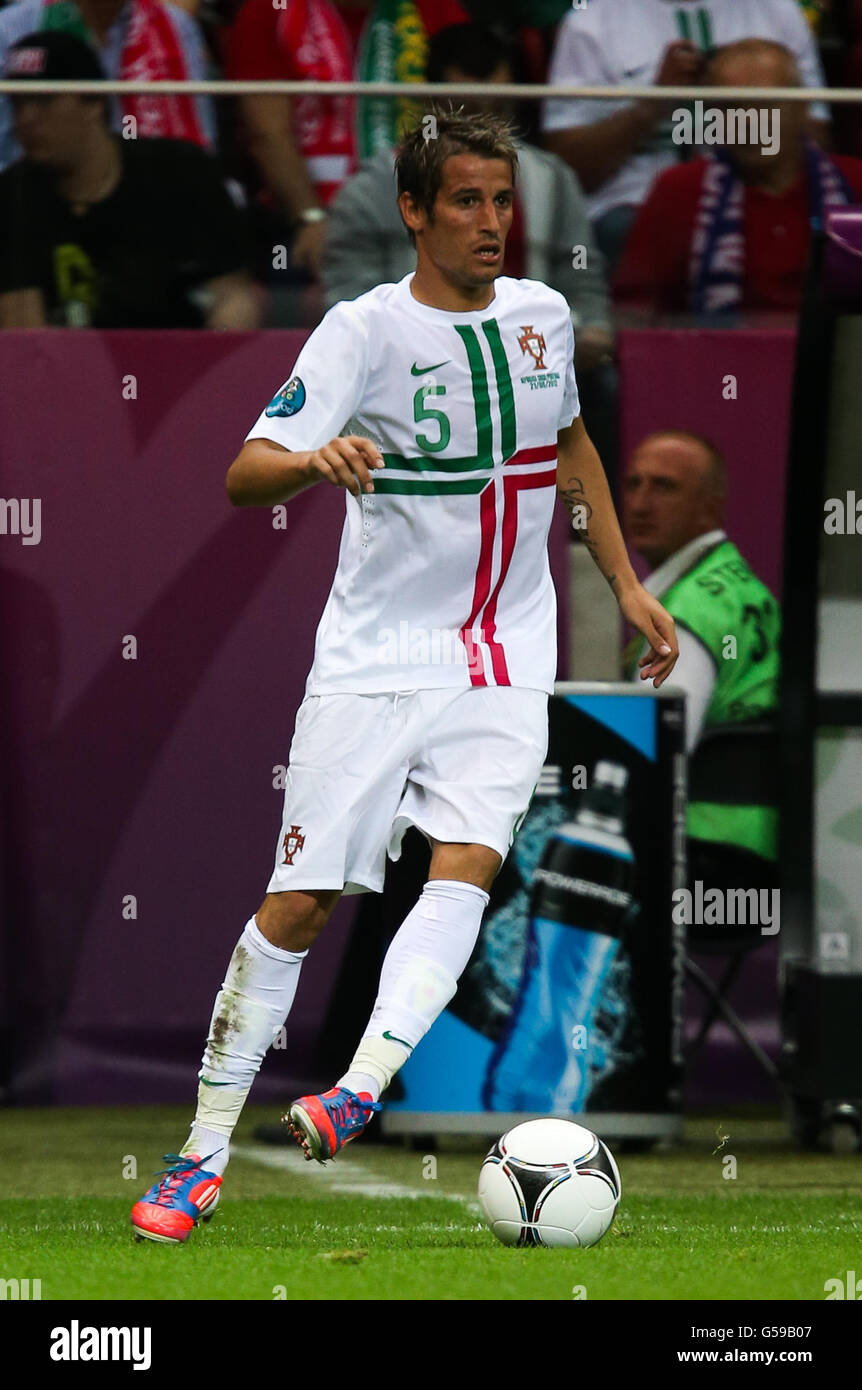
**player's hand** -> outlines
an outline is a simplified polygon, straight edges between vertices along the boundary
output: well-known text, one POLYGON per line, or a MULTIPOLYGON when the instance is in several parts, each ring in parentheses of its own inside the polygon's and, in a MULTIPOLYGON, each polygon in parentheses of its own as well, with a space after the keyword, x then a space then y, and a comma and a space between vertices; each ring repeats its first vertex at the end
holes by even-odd
POLYGON ((652 678, 656 689, 661 685, 673 669, 679 654, 674 622, 671 616, 651 594, 639 584, 624 593, 619 602, 622 615, 649 641, 650 649, 639 661, 641 680, 652 678))
POLYGON ((383 457, 377 445, 366 437, 350 435, 337 437, 310 455, 308 465, 310 470, 336 486, 345 488, 358 498, 363 492, 371 494, 374 490, 372 472, 385 466, 383 457))

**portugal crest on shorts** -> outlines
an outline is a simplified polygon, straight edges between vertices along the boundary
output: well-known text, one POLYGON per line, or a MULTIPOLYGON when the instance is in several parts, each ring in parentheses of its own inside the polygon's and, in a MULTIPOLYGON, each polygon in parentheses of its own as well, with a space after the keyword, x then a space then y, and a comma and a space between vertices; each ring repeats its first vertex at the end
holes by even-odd
POLYGON ((294 861, 294 855, 302 850, 305 843, 305 836, 301 833, 301 826, 292 824, 289 831, 284 837, 283 846, 285 853, 283 864, 288 865, 293 865, 294 861))
POLYGON ((304 385, 299 377, 295 376, 288 381, 275 396, 266 408, 265 413, 268 418, 277 417, 289 417, 299 412, 306 401, 306 393, 304 385))
POLYGON ((543 335, 531 326, 522 326, 522 334, 517 341, 524 355, 528 354, 532 356, 536 370, 545 370, 544 354, 546 347, 543 335))

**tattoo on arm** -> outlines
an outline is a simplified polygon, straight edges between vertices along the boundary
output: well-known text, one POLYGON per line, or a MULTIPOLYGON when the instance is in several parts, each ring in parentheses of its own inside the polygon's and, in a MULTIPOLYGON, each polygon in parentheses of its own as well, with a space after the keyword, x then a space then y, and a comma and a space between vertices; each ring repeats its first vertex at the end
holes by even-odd
POLYGON ((567 508, 572 519, 572 528, 578 540, 585 545, 594 561, 616 595, 617 575, 608 573, 599 560, 595 541, 590 537, 589 526, 593 511, 591 504, 587 500, 582 479, 572 476, 567 481, 566 487, 558 490, 560 496, 567 508))

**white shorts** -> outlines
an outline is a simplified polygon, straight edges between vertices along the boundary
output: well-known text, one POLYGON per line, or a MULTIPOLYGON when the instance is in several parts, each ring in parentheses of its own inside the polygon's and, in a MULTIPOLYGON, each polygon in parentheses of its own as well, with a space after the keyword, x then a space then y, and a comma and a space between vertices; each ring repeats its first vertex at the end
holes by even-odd
POLYGON ((298 710, 286 781, 283 819, 268 891, 343 889, 347 893, 382 890, 387 855, 398 860, 404 831, 411 825, 438 841, 485 844, 506 858, 519 822, 528 807, 546 757, 548 733, 547 693, 508 686, 459 689, 431 689, 395 694, 342 694, 306 696, 298 710))

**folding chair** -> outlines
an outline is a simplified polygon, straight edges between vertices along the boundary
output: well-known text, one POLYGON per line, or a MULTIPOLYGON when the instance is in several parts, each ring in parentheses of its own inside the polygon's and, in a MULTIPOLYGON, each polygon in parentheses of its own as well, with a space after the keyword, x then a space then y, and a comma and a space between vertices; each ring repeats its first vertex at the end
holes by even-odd
MULTIPOLYGON (((779 1068, 757 1042, 727 998, 749 954, 766 943, 759 923, 709 927, 699 923, 690 925, 684 972, 706 998, 706 1006, 695 1036, 683 1049, 684 1065, 689 1072, 717 1020, 721 1018, 774 1084, 779 1085, 779 1068), (724 958, 724 964, 717 982, 693 959, 690 952, 724 958)), ((689 800, 696 801, 777 806, 777 734, 771 722, 759 721, 722 726, 706 732, 692 756, 689 773, 689 800)), ((692 894, 699 879, 705 890, 716 888, 724 894, 731 889, 775 889, 778 885, 777 866, 761 856, 736 846, 689 837, 689 878, 692 894)))

